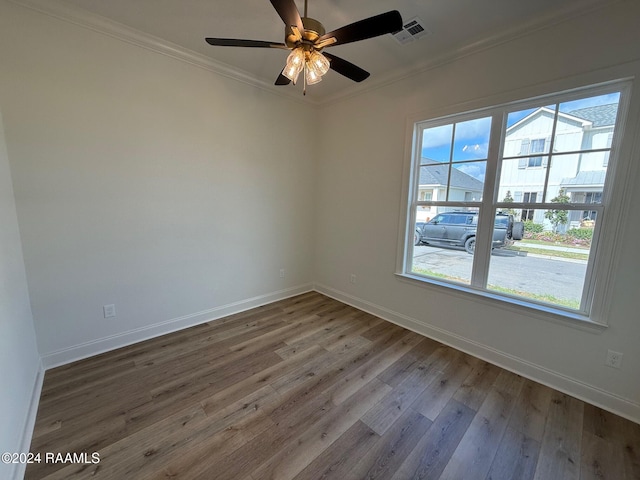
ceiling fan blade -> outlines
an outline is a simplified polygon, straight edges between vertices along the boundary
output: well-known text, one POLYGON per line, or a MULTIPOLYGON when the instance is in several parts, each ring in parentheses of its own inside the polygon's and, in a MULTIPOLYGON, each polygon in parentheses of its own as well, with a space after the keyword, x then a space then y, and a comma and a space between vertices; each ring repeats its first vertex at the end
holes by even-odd
POLYGON ((336 42, 330 46, 354 42, 386 34, 395 32, 402 29, 402 17, 398 11, 394 10, 376 16, 370 17, 348 25, 328 33, 319 37, 316 44, 332 37, 336 37, 336 42))
POLYGON ((291 83, 291 80, 285 76, 281 73, 280 74, 278 77, 275 82, 275 85, 281 86, 283 85, 287 85, 291 83))
POLYGON ((370 73, 355 65, 348 61, 325 52, 322 54, 330 60, 330 68, 336 72, 356 82, 361 82, 370 76, 370 73))
POLYGON ((295 4, 294 0, 270 0, 273 6, 283 21, 287 26, 296 26, 300 32, 304 32, 304 27, 298 10, 295 4))
POLYGON ((222 46, 243 47, 266 48, 272 48, 287 49, 287 47, 284 43, 253 40, 238 39, 218 38, 205 38, 206 42, 214 46, 222 46))

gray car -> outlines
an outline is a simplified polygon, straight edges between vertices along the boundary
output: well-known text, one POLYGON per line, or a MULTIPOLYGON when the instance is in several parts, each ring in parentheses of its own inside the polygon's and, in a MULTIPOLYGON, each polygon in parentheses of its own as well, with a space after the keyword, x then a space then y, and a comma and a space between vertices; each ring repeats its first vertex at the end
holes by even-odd
MULTIPOLYGON (((473 254, 475 247, 478 213, 469 211, 442 212, 428 222, 416 222, 414 244, 419 245, 423 244, 439 246, 464 247, 468 253, 473 254)), ((514 222, 513 215, 498 213, 495 217, 492 248, 501 248, 511 245, 514 240, 522 240, 524 231, 524 224, 520 222, 514 222)))

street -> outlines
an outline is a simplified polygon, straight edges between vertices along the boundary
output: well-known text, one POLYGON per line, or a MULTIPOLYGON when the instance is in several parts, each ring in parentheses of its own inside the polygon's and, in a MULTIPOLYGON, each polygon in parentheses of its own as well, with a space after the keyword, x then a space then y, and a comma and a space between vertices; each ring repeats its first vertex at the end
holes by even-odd
MULTIPOLYGON (((549 295, 558 299, 580 301, 587 267, 585 261, 535 255, 512 251, 496 249, 492 254, 489 272, 489 284, 501 288, 541 295, 549 295)), ((473 256, 461 250, 428 246, 415 246, 413 269, 423 269, 443 278, 453 278, 468 284, 471 274, 473 256)))

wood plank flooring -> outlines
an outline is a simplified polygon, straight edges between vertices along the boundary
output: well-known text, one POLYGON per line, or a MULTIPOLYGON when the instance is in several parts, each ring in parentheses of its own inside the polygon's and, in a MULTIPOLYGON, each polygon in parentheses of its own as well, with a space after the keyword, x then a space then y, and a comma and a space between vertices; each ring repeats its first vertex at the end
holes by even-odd
POLYGON ((38 463, 27 466, 26 479, 202 479, 211 480, 324 479, 589 480, 593 479, 640 480, 640 426, 624 419, 316 293, 312 292, 47 371, 30 452, 79 453, 99 453, 100 463, 38 463))

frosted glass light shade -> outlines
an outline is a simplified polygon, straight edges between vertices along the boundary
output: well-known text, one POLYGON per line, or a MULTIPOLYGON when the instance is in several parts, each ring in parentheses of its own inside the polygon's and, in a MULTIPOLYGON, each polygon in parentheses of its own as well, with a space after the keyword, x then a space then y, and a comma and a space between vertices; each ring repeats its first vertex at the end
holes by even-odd
POLYGON ((319 75, 322 76, 327 73, 330 67, 330 63, 328 59, 323 55, 317 51, 314 50, 310 56, 309 63, 311 63, 319 75))
POLYGON ((302 48, 295 48, 288 56, 286 65, 283 71, 283 75, 291 80, 295 84, 299 74, 303 70, 305 63, 305 54, 302 48))
POLYGON ((307 63, 307 67, 305 69, 305 75, 307 85, 312 85, 318 83, 322 80, 322 75, 309 63, 307 63))

